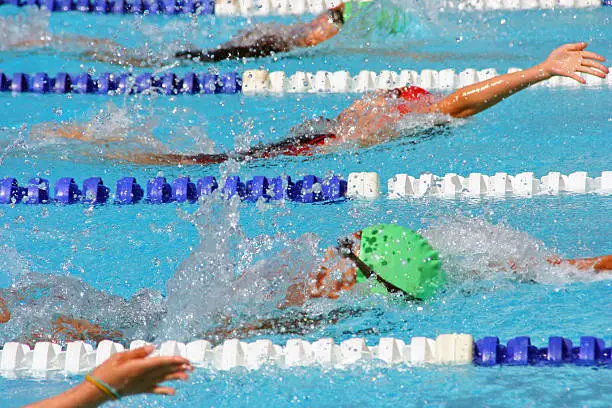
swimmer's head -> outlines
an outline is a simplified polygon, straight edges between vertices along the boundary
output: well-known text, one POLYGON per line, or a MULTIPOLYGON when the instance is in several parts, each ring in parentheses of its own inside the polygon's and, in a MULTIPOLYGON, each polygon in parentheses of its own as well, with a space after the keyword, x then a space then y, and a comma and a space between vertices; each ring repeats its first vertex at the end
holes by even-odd
POLYGON ((350 18, 354 16, 358 10, 370 4, 374 0, 363 0, 359 1, 351 1, 345 2, 331 10, 338 10, 342 12, 343 23, 347 23, 350 18))
MULTIPOLYGON (((360 255, 361 260, 382 280, 413 298, 425 300, 433 296, 446 280, 446 276, 442 269, 438 254, 421 235, 405 227, 389 224, 383 224, 365 228, 362 232, 360 255)), ((380 293, 389 293, 385 285, 375 282, 372 287, 373 292, 380 293)), ((362 282, 366 280, 365 274, 357 270, 357 281, 362 282)))
POLYGON ((405 101, 406 103, 401 102, 397 104, 397 108, 400 114, 404 115, 413 111, 414 105, 427 96, 431 95, 428 91, 422 88, 414 86, 404 86, 406 87, 397 88, 390 91, 390 93, 396 97, 397 99, 405 101))

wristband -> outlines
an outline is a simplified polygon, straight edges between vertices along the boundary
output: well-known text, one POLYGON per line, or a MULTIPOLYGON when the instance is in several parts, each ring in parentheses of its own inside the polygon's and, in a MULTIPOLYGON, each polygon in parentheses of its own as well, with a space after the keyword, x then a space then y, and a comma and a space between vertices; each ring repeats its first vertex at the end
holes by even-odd
POLYGON ((96 377, 91 374, 87 374, 84 379, 89 382, 95 386, 112 400, 114 401, 120 399, 121 397, 116 389, 111 386, 102 380, 96 377))

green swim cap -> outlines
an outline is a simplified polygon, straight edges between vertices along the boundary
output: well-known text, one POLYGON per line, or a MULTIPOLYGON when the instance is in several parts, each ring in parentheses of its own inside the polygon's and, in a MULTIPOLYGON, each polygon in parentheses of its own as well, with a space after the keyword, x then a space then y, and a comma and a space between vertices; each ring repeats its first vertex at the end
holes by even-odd
MULTIPOLYGON (((353 6, 354 6, 353 2, 350 1, 345 3, 344 4, 343 19, 345 23, 352 17, 353 13, 353 6)), ((358 10, 368 5, 373 1, 371 0, 364 0, 366 1, 361 1, 355 2, 358 10)))
MULTIPOLYGON (((380 7, 375 10, 368 11, 368 17, 364 23, 367 23, 369 27, 376 27, 391 34, 401 33, 405 31, 408 24, 404 13, 396 7, 389 7, 386 4, 385 7, 380 7)), ((363 1, 348 2, 344 3, 343 20, 345 24, 361 10, 371 4, 373 0, 361 0, 363 1)))
MULTIPOLYGON (((374 271, 380 278, 403 291, 410 296, 423 300, 434 296, 436 290, 446 282, 446 277, 442 269, 438 254, 421 235, 405 227, 389 224, 383 224, 366 228, 362 231, 360 255, 360 259, 374 271)), ((372 291, 376 293, 389 293, 381 282, 375 282, 372 291)), ((367 280, 366 275, 358 268, 357 273, 357 282, 363 282, 367 280)))

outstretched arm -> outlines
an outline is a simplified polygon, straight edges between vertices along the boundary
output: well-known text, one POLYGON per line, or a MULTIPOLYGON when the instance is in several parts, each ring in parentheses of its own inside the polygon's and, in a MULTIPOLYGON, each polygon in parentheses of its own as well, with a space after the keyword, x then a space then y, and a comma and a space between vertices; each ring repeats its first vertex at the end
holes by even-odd
POLYGON ((612 254, 607 256, 596 257, 590 258, 572 259, 564 260, 556 258, 549 258, 547 261, 551 264, 556 266, 559 265, 571 265, 575 266, 578 270, 593 270, 598 273, 612 271, 612 254))
POLYGON ((339 33, 341 27, 344 23, 342 16, 344 8, 344 3, 338 6, 322 13, 310 22, 296 27, 293 31, 293 43, 298 47, 311 47, 319 44, 333 37, 339 33))
POLYGON ((455 117, 469 117, 489 108, 515 93, 530 86, 555 76, 563 76, 571 78, 582 84, 586 83, 585 79, 577 73, 585 73, 604 78, 609 72, 608 68, 601 64, 606 59, 595 53, 585 50, 587 43, 581 42, 573 44, 566 44, 554 50, 544 62, 523 71, 503 75, 469 86, 460 89, 437 103, 430 106, 430 111, 443 113, 455 117))

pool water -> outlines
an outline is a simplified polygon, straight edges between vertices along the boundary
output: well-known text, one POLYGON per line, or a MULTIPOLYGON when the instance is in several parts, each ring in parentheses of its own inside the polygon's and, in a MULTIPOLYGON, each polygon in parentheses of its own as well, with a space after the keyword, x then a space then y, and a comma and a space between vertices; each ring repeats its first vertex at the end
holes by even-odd
MULTIPOLYGON (((385 335, 404 339, 461 331, 479 338, 492 334, 504 341, 525 334, 542 347, 549 336, 560 335, 576 340, 582 335, 599 336, 609 345, 611 280, 568 269, 549 268, 544 260, 547 256, 586 257, 611 253, 611 196, 563 194, 530 198, 468 200, 416 199, 362 201, 350 200, 328 205, 231 203, 212 199, 199 205, 9 206, 0 207, 0 297, 8 287, 27 288, 32 297, 14 308, 14 320, 0 329, 0 344, 18 338, 33 327, 49 330, 51 317, 66 313, 124 331, 124 342, 142 338, 157 343, 169 339, 187 342, 202 336, 221 312, 245 322, 257 317, 276 316, 280 283, 269 272, 285 260, 297 276, 316 263, 316 255, 340 236, 375 223, 396 222, 422 231, 442 252, 452 284, 438 298, 422 304, 398 305, 375 296, 352 293, 336 302, 312 302, 305 311, 316 316, 342 315, 338 322, 321 324, 289 334, 261 333, 247 339, 270 338, 278 345, 298 335, 309 341, 331 336, 336 342, 360 336, 372 344, 385 335), (236 294, 228 290, 238 272, 253 280, 269 283, 273 299, 244 285, 236 294), (511 258, 530 265, 524 275, 493 271, 486 264, 511 258), (183 263, 195 251, 205 261, 199 269, 183 263)), ((434 131, 407 132, 405 137, 373 147, 304 158, 285 158, 202 167, 133 165, 104 158, 104 154, 140 148, 132 140, 141 135, 153 136, 173 150, 195 152, 225 151, 283 138, 294 125, 319 116, 334 117, 360 95, 210 96, 133 96, 0 94, 1 177, 12 176, 23 182, 37 175, 53 180, 69 176, 80 182, 89 176, 101 176, 110 187, 122 176, 135 176, 141 185, 159 173, 167 177, 239 174, 243 180, 255 175, 347 175, 354 171, 378 171, 383 184, 396 173, 458 174, 533 171, 538 178, 550 172, 587 171, 592 178, 610 169, 610 89, 553 89, 539 87, 521 93, 472 119, 452 121, 434 131), (90 123, 104 133, 120 134, 125 140, 96 144, 37 137, 37 124, 62 121, 90 123)), ((126 406, 372 406, 609 406, 612 370, 580 367, 385 367, 373 363, 342 370, 307 368, 220 372, 198 369, 173 398, 143 396, 120 402, 126 406)), ((254 61, 172 67, 173 72, 217 68, 223 71, 259 68, 284 71, 349 70, 453 69, 526 67, 542 60, 552 48, 565 42, 586 40, 593 51, 612 58, 612 7, 589 10, 503 11, 480 13, 440 12, 436 3, 383 1, 380 6, 393 8, 411 22, 409 29, 389 37, 382 29, 368 30, 368 15, 352 23, 343 33, 320 48, 254 61)), ((27 24, 15 25, 7 17, 25 12, 3 5, 0 15, 12 25, 0 49, 3 72, 119 72, 127 69, 90 61, 75 44, 59 39, 46 48, 16 48, 15 33, 33 39, 46 29, 54 36, 111 38, 120 44, 164 52, 176 42, 213 46, 252 22, 246 18, 108 16, 30 12, 27 24)), ((81 379, 54 375, 46 379, 0 377, 0 406, 16 406, 58 393, 81 379)), ((429 118, 409 117, 403 125, 427 125, 429 118)), ((252 20, 290 22, 292 18, 267 18, 252 20)))

